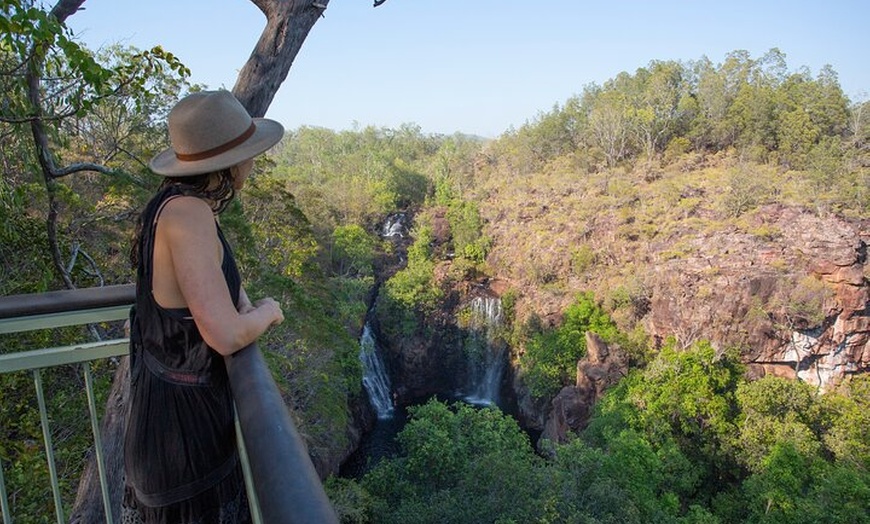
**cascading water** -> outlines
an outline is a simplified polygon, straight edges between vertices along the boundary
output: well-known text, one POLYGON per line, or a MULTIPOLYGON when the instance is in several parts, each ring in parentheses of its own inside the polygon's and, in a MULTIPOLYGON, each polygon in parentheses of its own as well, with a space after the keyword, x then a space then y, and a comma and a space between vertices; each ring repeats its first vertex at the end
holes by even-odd
POLYGON ((366 322, 360 340, 360 350, 359 357, 364 367, 363 385, 368 393, 371 404, 380 420, 388 419, 393 416, 394 410, 391 393, 391 384, 383 361, 378 349, 376 341, 368 322, 366 322))
POLYGON ((476 297, 469 303, 468 334, 465 339, 465 350, 469 358, 469 367, 467 393, 463 397, 468 403, 486 405, 498 405, 500 398, 500 390, 507 360, 504 345, 495 343, 496 330, 502 325, 502 314, 501 299, 494 297, 476 297))
POLYGON ((403 238, 407 233, 407 228, 405 224, 407 218, 406 214, 402 212, 389 214, 382 227, 381 236, 387 238, 403 238))

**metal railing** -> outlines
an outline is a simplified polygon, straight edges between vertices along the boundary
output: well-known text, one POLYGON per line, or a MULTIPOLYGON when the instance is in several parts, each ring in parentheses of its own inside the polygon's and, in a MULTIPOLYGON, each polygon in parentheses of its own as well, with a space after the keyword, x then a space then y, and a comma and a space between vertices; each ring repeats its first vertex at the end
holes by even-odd
MULTIPOLYGON (((302 439, 295 427, 276 385, 259 349, 253 344, 225 359, 236 406, 239 448, 254 522, 282 523, 337 523, 338 519, 328 499, 302 439)), ((33 374, 57 523, 65 522, 41 375, 42 368, 78 363, 82 365, 99 479, 106 522, 112 524, 113 517, 106 472, 106 458, 103 452, 90 363, 95 360, 127 355, 129 341, 125 338, 32 350, 0 355, 0 373, 30 370, 33 374)), ((134 299, 134 285, 124 285, 89 289, 0 297, 0 334, 4 334, 126 319, 134 299)), ((5 524, 13 523, 0 460, 0 511, 5 524)))

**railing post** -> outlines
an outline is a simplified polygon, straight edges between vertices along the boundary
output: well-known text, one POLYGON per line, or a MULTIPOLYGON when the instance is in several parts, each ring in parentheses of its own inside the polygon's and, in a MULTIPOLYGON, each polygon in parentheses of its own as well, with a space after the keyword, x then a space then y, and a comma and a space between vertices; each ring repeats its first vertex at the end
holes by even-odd
POLYGON ((338 524, 338 519, 327 496, 302 439, 298 433, 275 383, 259 349, 253 344, 226 358, 228 374, 247 451, 264 522, 271 524, 338 524))
POLYGON ((90 415, 91 424, 94 441, 94 448, 103 503, 106 521, 107 524, 112 524, 114 521, 112 514, 112 510, 104 456, 96 405, 93 381, 88 361, 82 364, 86 388, 86 393, 90 415))
POLYGON ((56 465, 54 455, 51 433, 48 420, 47 411, 41 374, 39 369, 34 369, 33 372, 43 435, 50 478, 54 502, 56 516, 58 524, 63 524, 64 520, 62 502, 56 465))
POLYGON ((12 520, 6 490, 2 469, 2 459, 0 459, 0 514, 2 514, 3 522, 5 524, 11 524, 12 520))

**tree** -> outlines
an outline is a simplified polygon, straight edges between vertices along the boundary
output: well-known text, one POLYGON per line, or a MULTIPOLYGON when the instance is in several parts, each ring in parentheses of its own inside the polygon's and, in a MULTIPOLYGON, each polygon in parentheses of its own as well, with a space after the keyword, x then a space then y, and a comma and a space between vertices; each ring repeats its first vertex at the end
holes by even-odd
POLYGON ((563 322, 558 328, 533 334, 520 358, 520 366, 524 373, 524 380, 533 395, 539 398, 545 398, 555 395, 561 387, 569 384, 576 377, 577 361, 586 355, 586 331, 592 331, 608 342, 616 339, 617 331, 615 323, 596 302, 591 292, 578 294, 574 303, 565 310, 563 322))
POLYGON ((333 232, 332 255, 333 264, 337 267, 337 271, 339 275, 359 274, 364 276, 371 275, 375 249, 375 239, 356 223, 345 226, 337 226, 333 232))
POLYGON ((547 511, 543 503, 547 494, 547 480, 541 469, 541 458, 535 455, 526 434, 521 430, 514 419, 495 408, 479 409, 460 403, 449 406, 435 399, 411 410, 411 419, 397 438, 402 448, 400 456, 382 461, 361 480, 362 486, 373 499, 372 522, 394 523, 537 522, 547 511))
POLYGON ((109 98, 126 99, 128 104, 147 99, 150 92, 157 92, 165 86, 152 80, 172 72, 184 77, 188 71, 175 57, 159 48, 126 56, 126 62, 111 68, 102 66, 89 51, 76 44, 63 22, 81 6, 84 0, 62 0, 48 13, 34 7, 30 3, 8 0, 0 4, 3 15, 0 27, 4 67, 3 86, 9 101, 0 121, 13 126, 29 125, 32 141, 32 152, 40 171, 47 198, 47 236, 54 269, 66 288, 76 288, 71 271, 79 251, 73 248, 69 263, 62 250, 63 239, 58 227, 64 192, 59 180, 71 175, 88 171, 114 175, 115 171, 102 163, 78 162, 60 165, 58 142, 63 140, 61 125, 75 118, 81 119, 96 105, 109 98))
POLYGON ((648 161, 652 161, 655 154, 663 149, 671 134, 678 130, 679 122, 679 110, 684 88, 681 65, 674 62, 655 62, 650 63, 649 69, 640 69, 637 74, 642 90, 635 105, 634 122, 634 130, 648 161))
POLYGON ((742 414, 738 437, 735 444, 738 449, 737 455, 743 463, 753 471, 760 471, 775 446, 788 443, 794 451, 804 456, 810 457, 818 455, 822 448, 818 434, 820 430, 819 409, 813 387, 803 382, 775 377, 766 377, 754 382, 739 384, 737 391, 737 397, 742 414))
MULTIPOLYGON (((102 128, 113 147, 97 147, 97 141, 80 140, 78 131, 97 131, 98 116, 113 113, 115 125, 122 122, 151 129, 151 121, 136 120, 135 112, 157 108, 168 92, 174 94, 188 72, 175 57, 159 48, 141 52, 115 49, 105 59, 119 61, 105 66, 91 53, 76 43, 63 22, 81 6, 82 1, 61 0, 49 13, 38 8, 32 2, 9 0, 0 3, 0 80, 6 97, 0 118, 3 136, 12 137, 13 151, 3 150, 4 165, 10 178, 18 187, 3 200, 13 210, 32 205, 44 212, 44 227, 34 232, 35 219, 14 213, 18 218, 4 224, 4 240, 11 239, 31 244, 18 257, 37 251, 34 261, 50 260, 50 265, 41 265, 34 291, 102 284, 105 280, 96 250, 91 224, 103 214, 93 214, 91 197, 98 194, 101 202, 119 202, 118 195, 128 189, 130 177, 117 170, 140 145, 132 144, 120 125, 102 128), (89 173, 106 175, 97 185, 104 189, 78 195, 72 188, 76 181, 89 173), (28 205, 19 200, 24 196, 31 200, 28 205)), ((116 446, 112 455, 120 471, 120 455, 117 451, 118 436, 123 428, 123 410, 105 415, 104 422, 107 449, 116 446)), ((124 212, 122 205, 107 213, 117 213, 121 223, 124 212)), ((91 337, 100 338, 99 330, 91 325, 91 337)), ((117 377, 125 377, 123 363, 117 370, 117 377)), ((99 504, 98 486, 94 483, 95 501, 99 504)), ((134 166, 129 173, 139 173, 134 166)))
POLYGON ((604 153, 608 166, 613 167, 628 154, 628 140, 630 128, 630 105, 624 94, 616 91, 591 91, 584 92, 584 98, 590 100, 589 111, 587 119, 592 140, 604 153))

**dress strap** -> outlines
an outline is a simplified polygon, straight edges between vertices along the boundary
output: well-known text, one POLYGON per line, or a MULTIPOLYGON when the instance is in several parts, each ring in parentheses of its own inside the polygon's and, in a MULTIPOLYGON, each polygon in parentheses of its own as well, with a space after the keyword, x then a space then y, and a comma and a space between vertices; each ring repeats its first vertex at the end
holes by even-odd
POLYGON ((166 205, 170 201, 183 195, 176 186, 171 186, 167 188, 157 197, 152 205, 156 205, 155 209, 151 212, 146 214, 147 223, 143 224, 143 228, 147 227, 147 234, 143 235, 139 261, 139 267, 140 271, 139 280, 140 285, 148 286, 145 290, 149 296, 152 290, 153 284, 152 280, 153 274, 153 255, 156 233, 157 222, 166 205))

